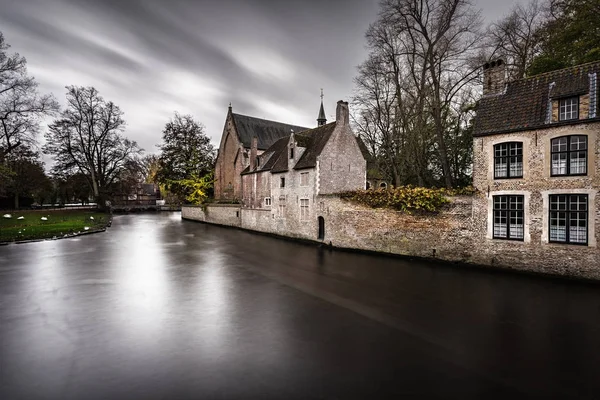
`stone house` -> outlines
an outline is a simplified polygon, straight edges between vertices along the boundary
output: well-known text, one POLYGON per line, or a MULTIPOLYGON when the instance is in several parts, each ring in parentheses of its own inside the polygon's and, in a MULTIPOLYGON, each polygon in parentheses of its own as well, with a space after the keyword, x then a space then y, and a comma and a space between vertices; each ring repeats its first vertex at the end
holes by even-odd
POLYGON ((258 138, 253 138, 251 147, 248 167, 241 173, 242 183, 242 210, 249 209, 258 211, 256 215, 267 223, 276 226, 275 231, 286 232, 293 230, 299 232, 306 230, 306 236, 313 237, 310 232, 318 230, 320 238, 324 235, 323 208, 318 196, 364 188, 366 180, 366 161, 357 138, 350 128, 348 102, 338 101, 336 112, 336 121, 328 124, 321 120, 317 128, 290 133, 278 140, 262 153, 258 154, 258 138))
POLYGON ((259 155, 276 141, 284 136, 288 136, 291 130, 299 132, 308 128, 233 113, 230 104, 228 111, 215 164, 215 198, 219 200, 239 200, 241 196, 241 172, 249 166, 250 150, 253 138, 257 138, 256 149, 257 155, 259 155))
POLYGON ((485 65, 483 96, 478 106, 474 130, 474 152, 473 181, 480 194, 474 199, 473 210, 474 239, 481 244, 480 251, 494 256, 492 262, 507 265, 517 265, 525 253, 542 265, 552 266, 548 273, 565 273, 561 269, 597 267, 600 261, 597 245, 600 235, 600 133, 599 94, 600 62, 594 62, 506 83, 505 63, 499 60, 485 65))

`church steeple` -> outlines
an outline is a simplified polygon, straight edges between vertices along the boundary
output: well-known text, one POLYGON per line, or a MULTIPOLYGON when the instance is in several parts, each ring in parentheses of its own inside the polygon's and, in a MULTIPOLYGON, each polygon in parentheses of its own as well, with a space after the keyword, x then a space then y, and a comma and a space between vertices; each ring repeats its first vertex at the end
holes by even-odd
POLYGON ((321 93, 320 98, 321 96, 321 102, 319 114, 317 119, 318 125, 319 126, 325 125, 327 121, 324 110, 323 103, 323 89, 321 89, 321 93))

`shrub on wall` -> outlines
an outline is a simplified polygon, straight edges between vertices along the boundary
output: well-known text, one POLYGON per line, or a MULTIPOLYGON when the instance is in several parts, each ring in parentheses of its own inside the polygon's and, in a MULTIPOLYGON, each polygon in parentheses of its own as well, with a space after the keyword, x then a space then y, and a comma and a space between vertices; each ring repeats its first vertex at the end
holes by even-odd
POLYGON ((436 212, 444 205, 450 203, 446 196, 449 190, 443 189, 435 189, 407 186, 403 186, 391 189, 359 190, 340 193, 340 197, 342 198, 375 208, 388 208, 410 213, 413 211, 436 212))

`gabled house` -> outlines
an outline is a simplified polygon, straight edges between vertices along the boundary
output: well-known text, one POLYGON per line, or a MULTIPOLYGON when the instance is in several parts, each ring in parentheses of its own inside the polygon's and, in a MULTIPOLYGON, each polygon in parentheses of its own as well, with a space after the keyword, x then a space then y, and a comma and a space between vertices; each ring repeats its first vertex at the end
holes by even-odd
POLYGON ((589 63, 506 83, 505 64, 500 60, 484 65, 484 91, 478 107, 474 130, 474 185, 480 194, 474 205, 474 228, 486 245, 501 259, 508 254, 518 258, 519 253, 537 254, 540 263, 553 258, 569 259, 575 257, 582 269, 600 262, 597 246, 600 235, 600 121, 599 103, 600 62, 589 63))
POLYGON ((313 129, 289 132, 287 136, 280 139, 262 153, 258 154, 258 139, 254 138, 250 151, 249 166, 241 173, 242 181, 242 207, 265 211, 267 218, 287 227, 298 226, 299 230, 306 221, 315 221, 324 212, 319 207, 318 196, 365 188, 366 178, 366 163, 357 138, 352 132, 349 122, 348 102, 338 101, 336 112, 336 121, 313 129))
POLYGON ((241 196, 241 178, 240 173, 249 166, 250 150, 253 138, 257 138, 256 151, 258 156, 280 138, 288 136, 291 130, 299 132, 308 128, 233 113, 231 105, 229 107, 217 157, 215 167, 215 198, 219 200, 239 200, 241 196))

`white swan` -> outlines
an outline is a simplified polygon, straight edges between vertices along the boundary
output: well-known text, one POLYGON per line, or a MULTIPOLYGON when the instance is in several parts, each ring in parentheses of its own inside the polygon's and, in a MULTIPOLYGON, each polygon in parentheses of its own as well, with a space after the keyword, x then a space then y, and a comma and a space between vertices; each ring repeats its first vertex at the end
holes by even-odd
POLYGON ((24 218, 24 216, 21 216, 16 219, 20 220, 23 220, 24 218))
POLYGON ((4 214, 3 217, 8 219, 12 218, 12 215, 10 214, 4 214))
POLYGON ((46 217, 41 217, 42 222, 43 221, 47 221, 49 219, 46 217))

